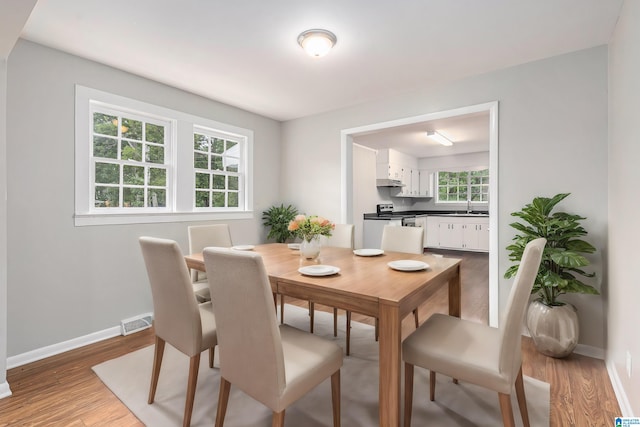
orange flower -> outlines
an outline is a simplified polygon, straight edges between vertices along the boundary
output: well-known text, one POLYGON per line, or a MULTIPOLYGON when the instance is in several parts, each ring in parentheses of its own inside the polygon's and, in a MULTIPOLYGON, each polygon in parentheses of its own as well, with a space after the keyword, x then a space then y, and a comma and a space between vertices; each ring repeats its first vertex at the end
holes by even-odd
POLYGON ((294 220, 289 223, 288 228, 289 231, 295 231, 299 229, 299 223, 294 220))

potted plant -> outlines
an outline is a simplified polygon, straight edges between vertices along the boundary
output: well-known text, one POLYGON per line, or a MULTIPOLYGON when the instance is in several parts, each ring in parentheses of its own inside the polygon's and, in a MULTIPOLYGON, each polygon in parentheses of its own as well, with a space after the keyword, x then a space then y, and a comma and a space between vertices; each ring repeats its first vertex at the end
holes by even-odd
POLYGON ((285 207, 282 203, 280 206, 273 206, 262 213, 263 225, 271 228, 270 229, 267 238, 274 238, 279 243, 284 243, 295 235, 288 228, 289 224, 296 216, 298 212, 296 208, 291 205, 285 207))
POLYGON ((510 214, 523 220, 526 224, 515 222, 509 225, 520 232, 513 239, 513 243, 507 246, 510 261, 517 262, 505 271, 504 278, 510 278, 516 274, 525 247, 528 242, 540 237, 547 239, 540 267, 532 291, 537 297, 529 306, 527 313, 527 326, 537 348, 541 353, 554 357, 564 357, 570 354, 577 344, 579 332, 576 308, 572 305, 557 299, 562 295, 568 293, 599 294, 598 290, 580 279, 594 277, 595 273, 586 272, 582 268, 589 265, 589 260, 583 255, 595 252, 595 248, 581 238, 588 233, 579 223, 586 217, 562 212, 552 212, 556 205, 566 198, 571 193, 560 193, 551 198, 537 197, 520 211, 510 214))

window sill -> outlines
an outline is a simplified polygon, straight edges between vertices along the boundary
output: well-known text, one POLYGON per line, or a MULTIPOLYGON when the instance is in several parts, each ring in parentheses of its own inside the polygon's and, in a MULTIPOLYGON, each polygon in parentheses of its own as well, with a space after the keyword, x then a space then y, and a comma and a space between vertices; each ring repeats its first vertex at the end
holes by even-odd
POLYGON ((74 217, 74 224, 76 227, 87 226, 110 225, 136 224, 151 223, 186 222, 200 221, 221 220, 253 219, 254 215, 252 211, 244 211, 240 212, 183 212, 161 213, 134 213, 136 214, 116 213, 76 214, 74 217))

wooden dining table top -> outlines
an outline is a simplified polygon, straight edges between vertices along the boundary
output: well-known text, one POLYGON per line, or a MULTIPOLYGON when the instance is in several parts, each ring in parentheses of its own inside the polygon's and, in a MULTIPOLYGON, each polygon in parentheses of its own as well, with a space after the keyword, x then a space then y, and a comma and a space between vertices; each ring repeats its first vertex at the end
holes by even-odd
MULTIPOLYGON (((287 284, 310 288, 327 288, 335 296, 341 296, 347 299, 356 298, 363 302, 369 300, 375 305, 382 301, 391 304, 400 304, 434 279, 458 267, 461 259, 438 257, 430 255, 395 252, 386 252, 376 256, 357 256, 352 249, 323 246, 318 260, 307 260, 302 258, 297 250, 290 249, 287 244, 273 243, 253 246, 253 250, 261 255, 273 287, 281 287, 287 284), (336 274, 325 276, 307 276, 298 271, 302 266, 325 265, 337 267, 341 270, 336 274), (388 266, 389 261, 416 260, 424 262, 428 265, 427 269, 416 271, 397 271, 388 266)), ((185 255, 187 266, 196 270, 205 271, 202 253, 185 255)), ((374 310, 355 310, 366 314, 376 315, 369 312, 374 310)))

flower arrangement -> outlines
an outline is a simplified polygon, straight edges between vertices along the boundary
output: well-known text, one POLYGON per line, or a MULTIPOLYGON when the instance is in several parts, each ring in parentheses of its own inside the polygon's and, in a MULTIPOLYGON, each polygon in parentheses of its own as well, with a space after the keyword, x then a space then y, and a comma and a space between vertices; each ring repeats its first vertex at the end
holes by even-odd
POLYGON ((309 241, 321 235, 331 237, 331 232, 335 229, 335 224, 330 222, 329 220, 322 217, 313 215, 312 216, 298 215, 288 224, 288 230, 304 240, 309 241))

